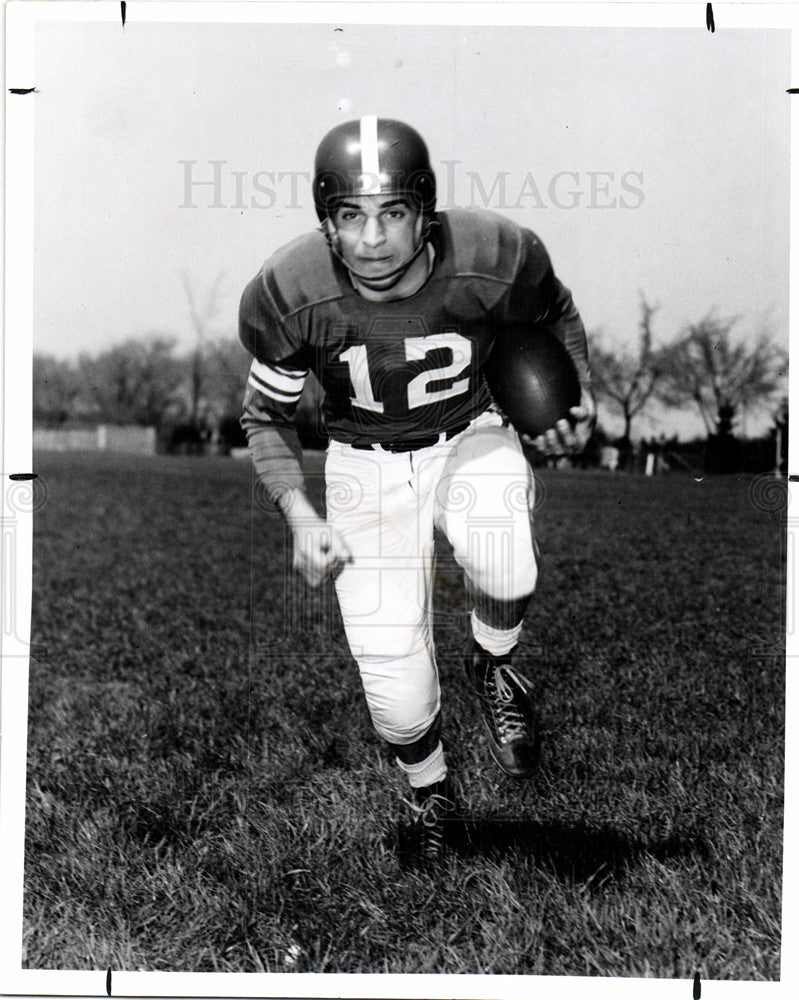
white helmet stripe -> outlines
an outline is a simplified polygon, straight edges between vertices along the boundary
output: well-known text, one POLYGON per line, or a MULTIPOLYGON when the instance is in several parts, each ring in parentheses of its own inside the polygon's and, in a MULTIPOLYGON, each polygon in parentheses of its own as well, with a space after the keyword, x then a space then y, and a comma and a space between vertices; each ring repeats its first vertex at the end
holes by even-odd
POLYGON ((362 182, 363 187, 362 194, 380 194, 380 168, 378 150, 377 115, 368 115, 360 118, 361 170, 363 175, 362 182))

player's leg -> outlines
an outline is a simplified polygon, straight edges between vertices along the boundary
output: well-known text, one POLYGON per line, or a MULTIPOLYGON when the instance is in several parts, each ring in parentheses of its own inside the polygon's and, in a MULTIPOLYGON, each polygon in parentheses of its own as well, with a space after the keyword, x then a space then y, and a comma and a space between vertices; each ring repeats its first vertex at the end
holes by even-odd
POLYGON ((412 744, 392 745, 398 766, 406 773, 411 789, 412 801, 405 800, 413 812, 412 848, 418 861, 424 864, 434 864, 440 860, 445 849, 446 823, 456 811, 455 794, 447 768, 441 738, 441 714, 440 709, 431 727, 426 733, 412 744))
POLYGON ((336 589, 349 647, 357 663, 373 726, 389 745, 412 790, 423 838, 422 852, 432 857, 440 851, 440 824, 429 822, 434 813, 451 808, 446 762, 441 737, 440 691, 435 659, 431 622, 433 548, 432 503, 419 498, 409 455, 362 452, 332 442, 326 466, 328 519, 345 538, 354 558, 336 579, 336 589))
POLYGON ((489 412, 478 418, 471 429, 455 439, 443 470, 437 493, 436 521, 452 543, 455 557, 464 570, 473 601, 472 627, 476 638, 491 652, 501 656, 518 641, 523 616, 537 583, 537 565, 531 515, 533 501, 534 479, 516 433, 497 414, 489 412))
POLYGON ((539 741, 529 682, 510 664, 520 636, 523 617, 537 581, 536 553, 531 521, 534 481, 516 433, 493 414, 485 414, 472 429, 459 437, 451 452, 440 484, 438 521, 453 546, 455 558, 462 567, 474 603, 470 621, 473 639, 466 657, 467 676, 480 701, 492 754, 504 771, 516 777, 526 777, 534 771, 539 755, 539 741), (451 496, 467 496, 470 504, 448 502, 451 496))

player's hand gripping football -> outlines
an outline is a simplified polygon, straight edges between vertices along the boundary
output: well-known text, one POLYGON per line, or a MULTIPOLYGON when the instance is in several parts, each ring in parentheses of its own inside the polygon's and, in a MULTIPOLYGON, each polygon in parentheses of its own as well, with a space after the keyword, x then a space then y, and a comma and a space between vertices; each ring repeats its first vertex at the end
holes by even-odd
POLYGON ((572 420, 563 419, 558 421, 555 426, 532 440, 533 445, 540 454, 553 457, 577 454, 584 449, 590 438, 597 419, 596 403, 592 394, 583 389, 579 405, 570 409, 572 420))
POLYGON ((293 543, 293 568, 301 574, 310 586, 319 587, 327 577, 335 578, 352 558, 349 548, 338 533, 319 516, 304 494, 295 491, 284 507, 284 515, 292 533, 293 543))

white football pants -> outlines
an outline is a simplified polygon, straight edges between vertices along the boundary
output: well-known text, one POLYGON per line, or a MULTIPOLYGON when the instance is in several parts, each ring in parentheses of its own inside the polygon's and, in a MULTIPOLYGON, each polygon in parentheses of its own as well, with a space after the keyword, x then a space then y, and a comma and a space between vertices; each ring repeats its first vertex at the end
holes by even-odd
POLYGON ((533 593, 537 575, 531 524, 534 480, 515 431, 494 412, 486 411, 457 437, 414 452, 392 453, 381 449, 361 450, 333 440, 329 445, 326 463, 327 518, 348 544, 353 557, 335 582, 349 648, 358 665, 372 721, 378 733, 392 744, 409 744, 422 736, 432 724, 441 703, 433 640, 432 606, 435 526, 444 532, 471 588, 494 599, 515 600, 533 593))

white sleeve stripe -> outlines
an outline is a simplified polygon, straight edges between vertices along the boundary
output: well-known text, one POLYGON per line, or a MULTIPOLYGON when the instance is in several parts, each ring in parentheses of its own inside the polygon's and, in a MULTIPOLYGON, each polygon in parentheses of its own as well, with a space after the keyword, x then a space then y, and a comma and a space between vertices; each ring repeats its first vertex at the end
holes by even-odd
POLYGON ((294 386, 290 390, 286 391, 281 387, 276 385, 271 385, 259 378, 256 374, 251 372, 248 380, 251 385, 260 391, 267 391, 288 399, 298 399, 302 391, 302 384, 294 386))
POLYGON ((301 394, 299 392, 293 395, 289 395, 275 390, 265 385, 251 376, 249 380, 250 386, 260 393, 269 397, 277 401, 291 404, 296 403, 299 399, 301 394))
POLYGON ((272 370, 291 378, 298 379, 304 379, 308 373, 308 369, 300 371, 296 370, 288 369, 276 364, 272 370))
POLYGON ((296 401, 300 398, 302 387, 298 387, 295 391, 285 392, 274 386, 269 385, 251 373, 248 381, 250 385, 258 391, 279 399, 287 401, 296 401))
POLYGON ((254 360, 250 372, 251 376, 266 385, 278 391, 291 394, 302 390, 305 374, 301 373, 294 375, 283 374, 267 365, 254 360))

